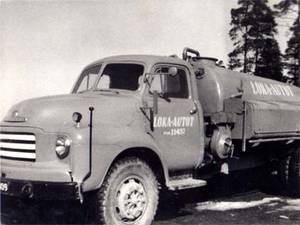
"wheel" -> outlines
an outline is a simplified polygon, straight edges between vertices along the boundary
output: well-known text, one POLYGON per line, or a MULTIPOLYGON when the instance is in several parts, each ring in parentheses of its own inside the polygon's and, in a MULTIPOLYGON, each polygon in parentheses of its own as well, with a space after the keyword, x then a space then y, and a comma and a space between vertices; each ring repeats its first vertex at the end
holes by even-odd
POLYGON ((296 197, 300 197, 300 147, 298 147, 298 149, 292 153, 290 158, 289 167, 288 186, 289 194, 292 196, 296 197))
POLYGON ((124 225, 128 224, 133 225, 150 225, 155 215, 158 203, 158 183, 156 177, 150 167, 142 160, 134 157, 125 158, 115 163, 109 171, 102 186, 96 194, 96 218, 98 223, 109 225, 124 225))
POLYGON ((289 155, 283 158, 279 161, 278 177, 280 184, 280 189, 284 192, 288 192, 289 186, 289 172, 291 156, 289 155))
POLYGON ((298 148, 293 150, 291 154, 280 160, 279 164, 278 175, 279 180, 282 188, 284 191, 284 193, 290 196, 300 197, 300 148, 298 147, 298 148))

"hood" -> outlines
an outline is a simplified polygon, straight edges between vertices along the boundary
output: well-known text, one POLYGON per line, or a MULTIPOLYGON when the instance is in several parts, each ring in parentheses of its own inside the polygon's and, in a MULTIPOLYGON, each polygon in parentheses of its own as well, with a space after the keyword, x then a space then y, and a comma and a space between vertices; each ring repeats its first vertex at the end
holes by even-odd
POLYGON ((57 132, 65 130, 70 127, 74 127, 74 123, 72 119, 73 112, 78 112, 82 114, 83 118, 81 122, 81 126, 88 126, 89 120, 89 107, 94 107, 94 124, 100 123, 104 123, 112 124, 116 123, 120 125, 128 124, 132 122, 134 118, 134 112, 136 112, 136 108, 138 103, 138 99, 132 95, 118 94, 119 95, 113 94, 85 93, 87 94, 74 94, 53 96, 31 99, 19 103, 11 108, 4 119, 5 124, 11 124, 25 126, 38 127, 48 132, 57 132))

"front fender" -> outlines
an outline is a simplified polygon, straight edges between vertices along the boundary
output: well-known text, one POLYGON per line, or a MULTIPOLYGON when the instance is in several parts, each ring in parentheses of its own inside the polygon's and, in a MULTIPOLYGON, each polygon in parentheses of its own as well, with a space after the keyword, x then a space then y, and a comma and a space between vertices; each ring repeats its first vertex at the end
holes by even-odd
MULTIPOLYGON (((83 192, 94 190, 99 188, 102 184, 106 175, 114 160, 121 154, 125 151, 129 149, 135 149, 140 148, 149 149, 157 155, 161 162, 166 180, 168 180, 168 170, 165 163, 163 156, 150 135, 144 132, 134 132, 131 129, 123 132, 117 131, 124 135, 116 135, 115 131, 111 136, 107 131, 105 136, 97 136, 95 141, 93 141, 92 150, 92 168, 91 175, 86 181, 83 185, 83 192), (98 140, 102 138, 102 141, 98 140)), ((74 153, 72 159, 72 168, 74 180, 78 183, 81 183, 84 177, 88 173, 89 167, 89 163, 88 144, 76 144, 73 149, 74 153)))

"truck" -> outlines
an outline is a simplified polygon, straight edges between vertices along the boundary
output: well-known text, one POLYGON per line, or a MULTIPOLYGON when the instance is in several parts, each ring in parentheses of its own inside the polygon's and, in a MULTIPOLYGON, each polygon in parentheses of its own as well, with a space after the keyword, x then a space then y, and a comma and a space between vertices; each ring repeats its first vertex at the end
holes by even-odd
POLYGON ((148 225, 152 223, 158 206, 160 192, 165 190, 174 191, 205 186, 209 178, 219 174, 229 174, 235 171, 261 167, 278 176, 283 188, 292 196, 300 196, 300 88, 284 83, 226 69, 214 58, 202 57, 198 51, 185 47, 181 59, 177 56, 129 55, 113 56, 96 61, 83 69, 70 94, 29 99, 15 105, 10 109, 0 124, 1 195, 23 199, 74 200, 82 202, 90 200, 98 223, 111 225, 130 224, 148 225))

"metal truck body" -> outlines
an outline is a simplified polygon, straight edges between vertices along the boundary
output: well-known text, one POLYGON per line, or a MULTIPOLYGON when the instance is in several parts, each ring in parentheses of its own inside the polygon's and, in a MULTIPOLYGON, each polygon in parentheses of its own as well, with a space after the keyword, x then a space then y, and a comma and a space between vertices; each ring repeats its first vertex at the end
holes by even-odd
MULTIPOLYGON (((300 135, 300 93, 299 88, 282 83, 227 70, 217 65, 214 59, 200 57, 197 51, 185 48, 183 58, 139 55, 116 56, 103 59, 91 64, 84 69, 74 86, 71 94, 33 99, 19 103, 10 109, 0 125, 1 185, 1 194, 25 198, 68 199, 77 199, 83 201, 85 192, 95 191, 100 221, 106 224, 150 224, 155 214, 158 198, 158 184, 164 189, 176 190, 206 185, 207 178, 217 173, 229 173, 230 171, 257 166, 271 162, 284 162, 287 157, 297 158, 300 135)), ((294 175, 287 175, 286 179, 299 180, 299 171, 294 175)), ((300 192, 299 187, 295 187, 296 192, 300 192)), ((288 166, 295 168, 290 162, 288 166)))

